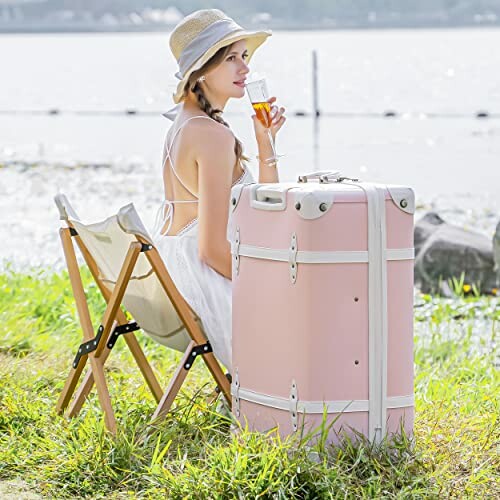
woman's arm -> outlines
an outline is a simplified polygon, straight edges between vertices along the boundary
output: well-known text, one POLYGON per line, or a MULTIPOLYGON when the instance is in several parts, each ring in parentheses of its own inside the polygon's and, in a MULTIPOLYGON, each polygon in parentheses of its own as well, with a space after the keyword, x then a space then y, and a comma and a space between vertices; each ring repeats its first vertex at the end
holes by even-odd
POLYGON ((267 134, 262 138, 258 140, 259 171, 259 183, 275 183, 279 182, 278 166, 270 166, 264 163, 262 160, 273 156, 273 152, 271 144, 268 138, 267 134))
POLYGON ((228 279, 232 279, 232 258, 230 244, 226 238, 228 219, 230 193, 236 156, 234 152, 234 137, 231 131, 222 125, 217 123, 211 124, 204 120, 197 137, 196 156, 198 167, 198 193, 199 197, 198 216, 199 238, 198 247, 200 259, 216 271, 228 279))

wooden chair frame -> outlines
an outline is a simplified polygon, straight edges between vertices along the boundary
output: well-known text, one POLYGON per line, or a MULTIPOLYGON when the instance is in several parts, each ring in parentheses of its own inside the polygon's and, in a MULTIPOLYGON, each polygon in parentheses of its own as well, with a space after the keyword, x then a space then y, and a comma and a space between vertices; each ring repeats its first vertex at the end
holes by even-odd
POLYGON ((122 334, 145 380, 158 404, 150 422, 157 422, 166 416, 196 357, 201 356, 217 384, 217 388, 231 406, 230 381, 224 374, 212 351, 211 347, 197 321, 197 317, 175 286, 156 248, 140 236, 136 235, 136 241, 131 242, 112 293, 104 284, 100 278, 97 264, 71 223, 67 221, 68 227, 60 228, 60 236, 83 335, 83 342, 80 347, 56 406, 57 414, 64 414, 68 407, 67 416, 73 417, 78 415, 95 382, 101 408, 103 409, 106 427, 112 434, 116 433, 117 426, 105 377, 104 365, 118 336, 122 334), (147 258, 187 331, 191 340, 164 394, 133 332, 141 327, 134 322, 129 322, 121 308, 121 303, 136 262, 141 252, 145 252, 147 258), (99 327, 95 335, 77 261, 73 240, 74 239, 106 303, 106 308, 99 327), (88 360, 90 366, 75 394, 76 388, 88 360))

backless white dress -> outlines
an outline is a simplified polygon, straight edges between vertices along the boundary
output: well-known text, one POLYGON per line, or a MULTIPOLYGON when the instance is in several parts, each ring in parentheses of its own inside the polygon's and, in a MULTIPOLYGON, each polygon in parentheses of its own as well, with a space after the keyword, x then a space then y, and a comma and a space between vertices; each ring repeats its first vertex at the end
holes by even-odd
MULTIPOLYGON (((204 116, 196 116, 188 119, 179 126, 172 139, 170 149, 167 145, 164 153, 163 166, 168 158, 173 172, 185 189, 190 192, 195 199, 191 200, 164 200, 159 208, 153 233, 153 240, 175 285, 183 297, 200 319, 204 330, 217 358, 231 373, 232 303, 232 281, 228 279, 200 260, 198 254, 198 218, 191 221, 175 235, 167 235, 172 223, 175 203, 198 203, 198 199, 194 193, 186 187, 175 170, 170 153, 177 134, 188 121, 197 118, 212 119, 204 116), (161 234, 161 230, 168 219, 170 220, 165 234, 161 234)), ((244 172, 240 178, 233 184, 254 182, 251 172, 243 165, 244 172)), ((229 198, 227 205, 229 210, 229 198)))

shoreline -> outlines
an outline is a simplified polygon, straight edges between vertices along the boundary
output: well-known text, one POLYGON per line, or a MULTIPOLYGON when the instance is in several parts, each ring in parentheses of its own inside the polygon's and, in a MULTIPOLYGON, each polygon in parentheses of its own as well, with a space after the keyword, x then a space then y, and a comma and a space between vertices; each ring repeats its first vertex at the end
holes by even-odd
MULTIPOLYGON (((8 268, 18 271, 47 268, 57 271, 65 267, 58 234, 60 225, 57 211, 53 198, 57 192, 64 192, 81 218, 88 221, 101 221, 117 212, 120 207, 133 202, 147 229, 151 230, 163 195, 158 172, 146 162, 131 160, 127 162, 103 163, 53 162, 35 168, 21 163, 17 167, 0 168, 0 212, 11 215, 0 224, 0 236, 8 243, 0 248, 0 272, 8 268)), ((447 222, 480 234, 492 239, 497 224, 500 219, 500 203, 484 193, 437 193, 431 196, 419 196, 417 191, 416 200, 415 224, 428 211, 435 211, 447 222)), ((282 177, 281 182, 292 181, 293 175, 288 178, 282 177)), ((249 165, 250 170, 255 171, 255 166, 249 165)))
MULTIPOLYGON (((298 26, 275 23, 262 24, 263 29, 270 29, 278 32, 341 31, 386 31, 409 30, 458 30, 469 29, 473 30, 500 29, 500 19, 495 22, 480 24, 466 21, 446 24, 442 23, 409 23, 393 24, 389 23, 365 24, 361 23, 327 24, 306 24, 302 23, 298 26)), ((158 33, 170 33, 176 25, 125 25, 119 26, 85 25, 34 25, 27 23, 16 25, 0 26, 0 35, 33 34, 115 34, 126 33, 135 34, 158 33)))

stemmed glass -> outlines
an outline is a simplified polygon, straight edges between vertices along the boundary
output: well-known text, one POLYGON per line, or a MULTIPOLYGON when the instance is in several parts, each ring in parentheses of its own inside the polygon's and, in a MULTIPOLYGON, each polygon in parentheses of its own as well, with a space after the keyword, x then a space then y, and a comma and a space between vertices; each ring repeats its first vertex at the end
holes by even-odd
POLYGON ((250 100, 257 117, 264 127, 266 127, 274 157, 276 159, 283 156, 276 153, 275 144, 270 129, 272 120, 271 113, 271 105, 268 101, 269 97, 269 93, 267 87, 266 80, 263 78, 247 83, 245 86, 250 100))

